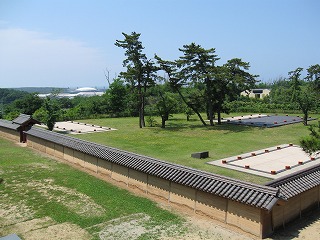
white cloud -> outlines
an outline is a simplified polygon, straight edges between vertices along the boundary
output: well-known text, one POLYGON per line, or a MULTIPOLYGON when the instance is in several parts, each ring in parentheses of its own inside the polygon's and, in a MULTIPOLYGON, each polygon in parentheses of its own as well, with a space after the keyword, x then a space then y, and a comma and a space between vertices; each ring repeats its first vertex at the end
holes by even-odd
POLYGON ((103 73, 106 63, 102 55, 97 49, 89 47, 82 42, 66 39, 55 39, 50 35, 44 33, 15 28, 16 29, 0 29, 0 87, 44 86, 66 87, 79 86, 100 86, 106 84, 103 73))

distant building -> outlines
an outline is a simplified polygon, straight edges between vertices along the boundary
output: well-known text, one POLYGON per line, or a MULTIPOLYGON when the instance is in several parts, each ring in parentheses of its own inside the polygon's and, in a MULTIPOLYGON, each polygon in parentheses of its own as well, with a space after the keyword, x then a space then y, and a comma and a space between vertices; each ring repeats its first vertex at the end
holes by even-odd
POLYGON ((77 88, 74 92, 75 96, 87 96, 85 97, 94 96, 100 96, 104 94, 104 92, 100 91, 99 91, 95 88, 87 87, 83 87, 81 88, 77 88))
MULTIPOLYGON (((89 87, 81 87, 83 88, 78 88, 73 91, 71 91, 68 93, 61 93, 57 94, 57 97, 60 98, 73 98, 77 96, 87 97, 96 96, 101 96, 105 93, 104 92, 100 91, 95 88, 89 87)), ((37 95, 41 98, 43 98, 53 95, 50 93, 48 94, 41 94, 37 95)))
POLYGON ((239 95, 243 96, 247 96, 251 98, 255 98, 262 99, 270 94, 270 89, 254 89, 250 90, 244 91, 239 95))

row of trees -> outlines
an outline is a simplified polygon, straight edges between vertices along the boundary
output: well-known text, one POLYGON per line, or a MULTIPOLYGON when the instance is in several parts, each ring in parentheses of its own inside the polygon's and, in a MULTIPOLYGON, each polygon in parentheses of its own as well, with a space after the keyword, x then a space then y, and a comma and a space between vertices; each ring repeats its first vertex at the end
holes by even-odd
MULTIPOLYGON (((109 88, 103 96, 96 96, 87 98, 81 97, 77 97, 73 99, 63 98, 55 98, 53 93, 52 98, 43 99, 39 98, 37 94, 25 94, 8 105, 0 108, 5 110, 5 118, 12 119, 22 113, 30 114, 44 122, 51 118, 45 116, 54 114, 56 120, 69 120, 100 117, 139 116, 137 97, 129 84, 125 84, 123 80, 117 78, 111 83, 109 88)), ((151 116, 160 116, 164 118, 162 125, 164 127, 165 120, 168 119, 171 113, 185 113, 188 117, 196 113, 181 100, 181 95, 184 99, 188 99, 188 103, 200 113, 206 112, 205 87, 199 83, 194 86, 184 86, 178 89, 180 95, 173 89, 168 81, 148 87, 145 97, 146 104, 145 111, 149 121, 151 116)), ((270 96, 263 99, 254 99, 246 97, 239 97, 235 100, 225 102, 223 107, 232 112, 267 112, 271 113, 276 112, 296 112, 301 111, 298 103, 291 101, 293 95, 291 79, 280 79, 267 86, 272 89, 270 96)), ((319 98, 316 91, 310 91, 313 100, 310 103, 312 110, 317 111, 320 109, 319 98)), ((301 81, 302 93, 311 88, 310 84, 315 82, 301 81)), ((315 85, 312 90, 316 89, 315 85)))
MULTIPOLYGON (((126 67, 126 71, 120 73, 120 79, 124 80, 130 87, 132 93, 137 95, 137 107, 139 115, 139 125, 141 128, 145 126, 145 122, 144 118, 145 114, 146 98, 148 95, 148 88, 158 85, 161 81, 165 83, 166 87, 158 87, 156 93, 157 110, 162 118, 162 127, 164 127, 170 113, 174 108, 173 93, 177 93, 182 101, 187 107, 187 112, 195 113, 199 118, 203 125, 207 125, 200 113, 204 109, 207 114, 207 118, 212 126, 214 118, 217 118, 218 124, 221 124, 221 113, 228 113, 229 110, 228 103, 233 102, 239 98, 240 92, 251 89, 258 83, 257 79, 258 75, 253 75, 249 72, 250 64, 238 58, 231 59, 222 65, 217 65, 218 57, 215 53, 215 48, 206 49, 194 43, 184 46, 178 50, 183 54, 176 60, 170 61, 164 60, 156 54, 153 59, 148 59, 143 52, 143 47, 141 41, 139 40, 140 34, 134 32, 130 34, 123 33, 124 40, 117 40, 115 45, 124 49, 126 57, 123 62, 123 66, 126 67), (159 77, 159 71, 166 72, 166 78, 159 77)), ((287 79, 280 80, 271 85, 272 93, 265 101, 269 101, 268 104, 280 104, 290 109, 296 110, 298 109, 303 112, 305 125, 307 125, 308 115, 310 111, 319 107, 320 65, 316 64, 307 68, 307 76, 301 79, 301 73, 304 69, 300 67, 289 72, 287 79)))
MULTIPOLYGON (((147 89, 162 81, 171 88, 173 93, 178 93, 181 99, 199 118, 204 126, 206 123, 200 113, 204 101, 205 108, 210 125, 213 125, 213 121, 216 113, 219 125, 221 122, 221 113, 228 111, 224 107, 225 101, 234 99, 239 95, 241 91, 252 88, 257 81, 257 75, 253 75, 248 72, 250 65, 238 58, 232 59, 220 66, 216 65, 218 59, 214 48, 206 49, 194 43, 188 45, 184 45, 180 50, 183 54, 179 59, 172 61, 164 60, 155 54, 154 60, 147 58, 143 51, 143 47, 141 41, 139 40, 140 34, 133 32, 130 34, 123 33, 124 40, 116 40, 115 45, 124 49, 126 58, 123 62, 123 66, 126 67, 126 71, 120 73, 120 78, 130 85, 132 93, 137 95, 138 102, 139 122, 140 129, 145 126, 145 112, 147 89), (158 71, 164 71, 168 77, 165 78, 159 77, 158 71), (190 89, 196 92, 188 93, 183 93, 182 89, 190 89), (202 98, 203 102, 198 97, 202 98)), ((173 108, 172 103, 172 96, 159 87, 157 90, 158 96, 158 112, 161 112, 162 122, 162 126, 164 126, 170 112, 173 108)))

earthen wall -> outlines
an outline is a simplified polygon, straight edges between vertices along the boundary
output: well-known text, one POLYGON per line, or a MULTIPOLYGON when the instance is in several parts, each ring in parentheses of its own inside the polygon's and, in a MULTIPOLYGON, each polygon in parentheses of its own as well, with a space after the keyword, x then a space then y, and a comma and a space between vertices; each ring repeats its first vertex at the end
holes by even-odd
POLYGON ((4 127, 0 127, 0 136, 4 138, 8 139, 12 141, 19 142, 20 140, 20 136, 18 131, 11 129, 6 128, 4 127))

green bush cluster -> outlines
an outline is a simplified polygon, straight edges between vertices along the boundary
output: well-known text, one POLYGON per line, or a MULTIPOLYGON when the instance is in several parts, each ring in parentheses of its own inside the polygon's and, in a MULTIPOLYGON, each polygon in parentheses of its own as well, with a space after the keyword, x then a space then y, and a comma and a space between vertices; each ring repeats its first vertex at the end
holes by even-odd
POLYGON ((254 112, 259 113, 263 112, 264 113, 275 113, 273 112, 282 113, 290 113, 299 112, 299 107, 294 103, 283 103, 285 104, 277 103, 270 103, 262 101, 256 100, 248 100, 246 101, 240 100, 230 102, 226 103, 226 107, 231 111, 229 112, 246 112, 250 113, 254 112))

